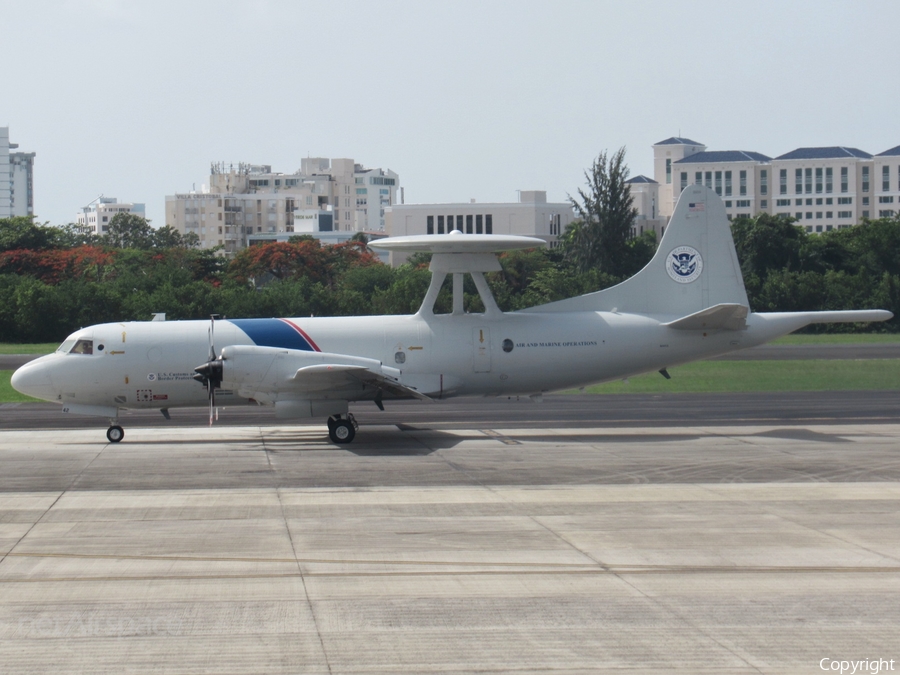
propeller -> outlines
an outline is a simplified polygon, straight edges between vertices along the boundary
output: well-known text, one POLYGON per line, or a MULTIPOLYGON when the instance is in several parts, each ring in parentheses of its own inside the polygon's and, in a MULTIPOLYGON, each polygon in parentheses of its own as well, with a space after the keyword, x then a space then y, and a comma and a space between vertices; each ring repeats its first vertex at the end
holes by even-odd
POLYGON ((209 423, 211 427, 214 419, 218 417, 215 402, 215 390, 221 387, 223 376, 223 361, 216 353, 215 348, 214 331, 215 321, 221 317, 217 313, 210 316, 211 321, 209 331, 209 347, 208 362, 194 369, 197 374, 192 377, 207 388, 209 403, 209 423))

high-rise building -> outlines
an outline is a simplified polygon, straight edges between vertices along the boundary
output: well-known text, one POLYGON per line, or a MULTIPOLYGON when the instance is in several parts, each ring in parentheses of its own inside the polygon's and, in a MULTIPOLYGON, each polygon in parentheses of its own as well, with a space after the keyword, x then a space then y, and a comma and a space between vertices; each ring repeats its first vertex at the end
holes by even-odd
POLYGON ((195 232, 204 248, 221 245, 226 254, 231 254, 247 246, 251 240, 271 240, 286 239, 295 234, 308 234, 329 240, 346 239, 358 232, 379 233, 385 231, 385 209, 395 203, 399 177, 395 172, 383 169, 369 169, 349 159, 303 158, 300 170, 290 174, 272 172, 270 165, 212 163, 208 190, 166 196, 166 223, 182 233, 195 232))
POLYGON ((0 218, 34 215, 33 180, 33 166, 35 153, 13 152, 19 145, 9 142, 9 127, 0 127, 0 218))

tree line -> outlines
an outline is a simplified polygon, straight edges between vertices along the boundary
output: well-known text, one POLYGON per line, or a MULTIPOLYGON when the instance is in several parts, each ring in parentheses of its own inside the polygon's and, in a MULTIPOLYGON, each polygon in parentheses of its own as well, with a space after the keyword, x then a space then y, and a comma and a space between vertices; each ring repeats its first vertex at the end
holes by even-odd
MULTIPOLYGON (((417 254, 396 269, 382 264, 362 239, 329 246, 305 234, 288 241, 251 246, 227 260, 214 249, 198 249, 196 237, 182 235, 170 227, 153 229, 146 220, 132 214, 116 214, 105 235, 82 234, 75 226, 51 227, 28 218, 0 219, 0 342, 57 342, 77 328, 97 323, 149 319, 154 312, 165 312, 168 319, 203 319, 214 313, 230 317, 319 316, 414 313, 418 308, 430 282, 428 254, 417 254)), ((809 235, 790 218, 762 215, 734 220, 732 230, 751 306, 755 311, 787 311, 884 308, 900 316, 900 217, 866 221, 856 227, 809 235)), ((657 243, 652 233, 630 237, 635 213, 627 187, 623 148, 609 157, 603 152, 585 174, 586 186, 571 201, 578 217, 563 234, 557 248, 508 252, 500 256, 502 271, 486 275, 499 306, 507 312, 606 288, 634 274, 652 259, 657 243)), ((467 276, 464 289, 466 311, 483 311, 475 286, 467 276)), ((435 306, 437 312, 451 312, 451 283, 448 278, 435 306)), ((871 329, 893 331, 900 329, 897 318, 871 329)), ((831 325, 824 330, 856 330, 859 326, 831 325)))

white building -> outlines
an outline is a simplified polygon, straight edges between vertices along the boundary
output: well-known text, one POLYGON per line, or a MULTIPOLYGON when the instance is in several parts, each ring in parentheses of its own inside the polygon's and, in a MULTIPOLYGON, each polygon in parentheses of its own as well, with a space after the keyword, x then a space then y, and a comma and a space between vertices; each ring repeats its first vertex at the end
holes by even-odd
POLYGON ((34 215, 33 179, 33 166, 35 153, 11 152, 19 146, 9 142, 9 127, 0 127, 0 218, 34 215))
POLYGON ((713 189, 723 198, 729 219, 762 213, 790 215, 809 232, 823 232, 855 225, 863 219, 886 217, 895 215, 900 196, 900 145, 874 156, 856 148, 838 146, 800 148, 773 158, 751 151, 707 151, 703 144, 684 138, 674 137, 653 145, 655 179, 660 183, 659 198, 660 215, 670 217, 681 191, 689 184, 701 183, 713 189))
POLYGON ((633 225, 631 233, 632 237, 637 237, 642 235, 646 232, 652 231, 656 234, 657 240, 661 239, 668 221, 667 217, 662 216, 659 211, 660 185, 656 180, 640 175, 625 181, 629 188, 633 201, 633 205, 638 213, 633 225))
MULTIPOLYGON (((456 230, 469 234, 511 234, 543 238, 552 247, 556 246, 560 235, 574 218, 573 206, 568 203, 547 203, 546 191, 520 191, 519 203, 478 203, 473 200, 468 203, 421 204, 405 204, 395 205, 386 209, 387 233, 391 236, 399 236, 429 234, 444 234, 456 230)), ((391 264, 398 265, 406 259, 407 255, 391 252, 391 264)))
POLYGON ((10 175, 10 165, 9 156, 10 152, 9 135, 8 127, 0 127, 0 218, 9 218, 11 215, 11 202, 10 198, 11 182, 8 178, 10 175))
POLYGON ((303 158, 300 169, 292 174, 274 173, 269 165, 230 164, 216 163, 212 165, 209 190, 166 196, 166 223, 182 233, 195 232, 204 248, 223 246, 224 254, 231 254, 247 246, 251 240, 285 240, 294 234, 307 233, 327 241, 345 240, 357 232, 376 234, 385 232, 385 209, 395 202, 399 178, 395 172, 382 169, 368 169, 350 159, 303 158))
POLYGON ((116 214, 123 213, 130 213, 145 218, 146 209, 143 203, 119 203, 116 198, 101 196, 82 208, 76 216, 76 224, 82 232, 102 235, 108 231, 109 223, 116 214))

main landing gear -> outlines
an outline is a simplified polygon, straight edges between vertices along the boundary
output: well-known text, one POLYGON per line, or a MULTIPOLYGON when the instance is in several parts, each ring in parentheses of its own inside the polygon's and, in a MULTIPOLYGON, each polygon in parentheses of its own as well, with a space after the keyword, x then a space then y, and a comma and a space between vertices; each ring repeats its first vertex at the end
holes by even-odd
POLYGON ((337 444, 343 444, 350 443, 354 438, 359 425, 352 414, 348 413, 345 415, 333 415, 328 418, 327 422, 330 440, 337 444))
POLYGON ((124 431, 122 427, 117 424, 112 424, 107 431, 106 435, 108 440, 112 443, 117 443, 121 441, 124 437, 124 431))

